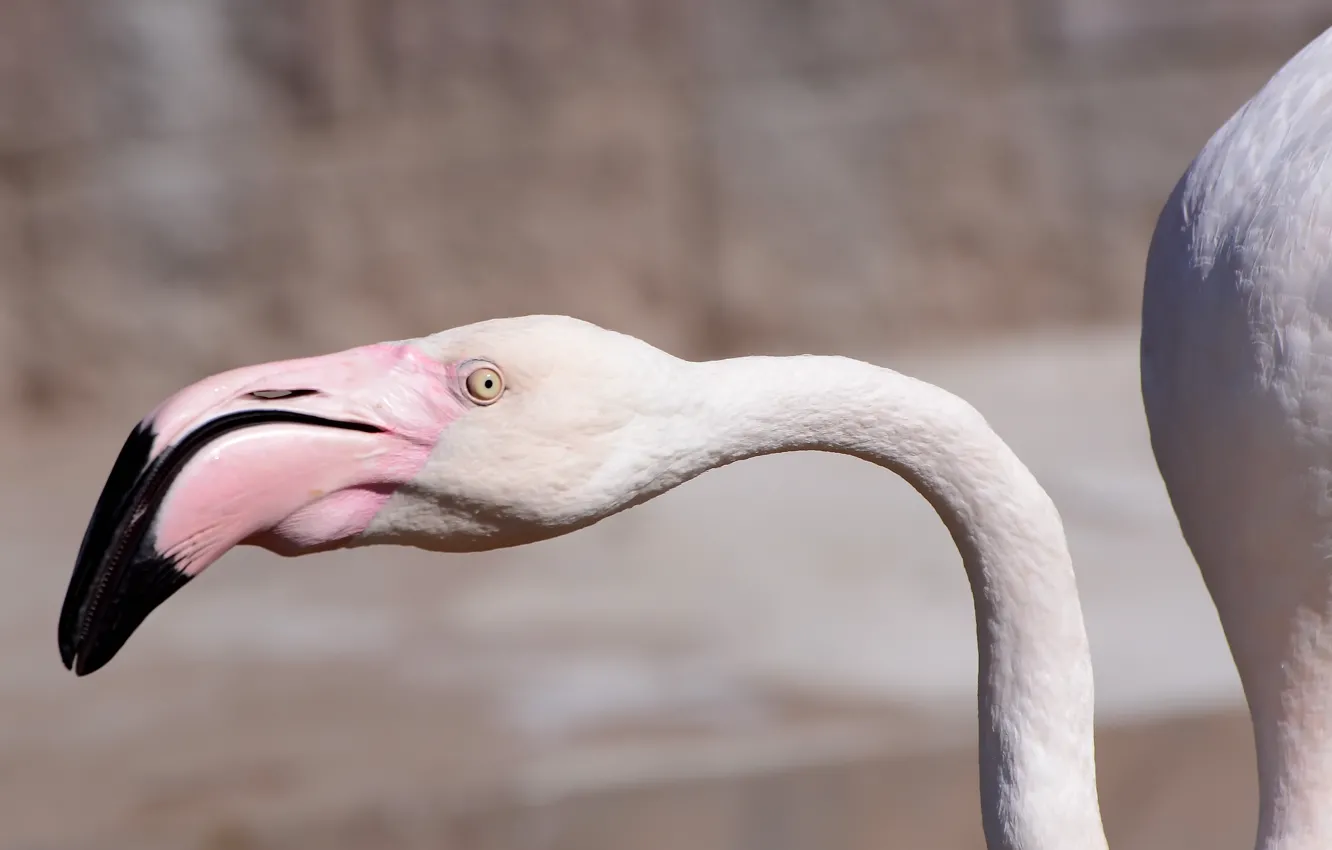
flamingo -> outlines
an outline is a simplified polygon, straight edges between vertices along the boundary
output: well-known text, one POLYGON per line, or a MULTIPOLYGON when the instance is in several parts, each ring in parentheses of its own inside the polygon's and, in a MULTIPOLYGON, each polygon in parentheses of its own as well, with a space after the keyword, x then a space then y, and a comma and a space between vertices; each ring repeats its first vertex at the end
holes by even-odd
MULTIPOLYGON (((384 543, 457 553, 511 547, 563 535, 649 500, 713 468, 764 454, 814 449, 853 455, 901 475, 933 505, 957 544, 973 592, 979 654, 977 689, 982 822, 989 848, 1106 848, 1095 783, 1092 662, 1060 514, 1037 480, 973 407, 942 389, 880 367, 841 357, 748 357, 710 362, 683 361, 631 337, 567 317, 531 316, 478 323, 415 340, 381 343, 324 356, 241 368, 207 378, 168 398, 134 428, 114 464, 84 535, 59 619, 59 648, 64 665, 83 677, 105 666, 154 610, 235 545, 254 545, 287 557, 384 543)), ((1318 284, 1331 265, 1332 207, 1325 211, 1327 154, 1316 143, 1332 126, 1332 34, 1329 30, 1300 52, 1211 139, 1180 180, 1161 212, 1148 256, 1141 349, 1142 388, 1154 453, 1181 527, 1218 610, 1252 713, 1260 782, 1259 849, 1300 850, 1332 846, 1332 738, 1326 719, 1332 706, 1332 584, 1325 566, 1331 545, 1332 306, 1318 284)))
POLYGON ((1159 217, 1147 258, 1140 349, 1141 386, 1154 454, 1181 529, 1208 588, 1237 668, 1252 718, 1260 794, 1257 848, 1295 850, 1332 847, 1332 485, 1332 156, 1332 29, 1304 47, 1216 132, 1176 184, 1159 217))
POLYGON ((247 367, 206 378, 167 399, 133 429, 108 477, 84 536, 60 617, 59 646, 64 664, 82 677, 106 665, 150 612, 235 545, 256 545, 285 556, 380 544, 400 544, 441 552, 467 552, 522 545, 572 532, 659 495, 713 468, 760 455, 799 450, 838 452, 876 463, 905 478, 934 506, 956 542, 973 592, 979 649, 978 718, 983 831, 990 848, 1105 848, 1094 774, 1092 663, 1072 565, 1059 512, 1035 477, 970 404, 945 390, 890 370, 841 356, 745 357, 709 362, 684 361, 635 338, 565 316, 534 316, 486 321, 418 339, 365 346, 330 355, 247 367))

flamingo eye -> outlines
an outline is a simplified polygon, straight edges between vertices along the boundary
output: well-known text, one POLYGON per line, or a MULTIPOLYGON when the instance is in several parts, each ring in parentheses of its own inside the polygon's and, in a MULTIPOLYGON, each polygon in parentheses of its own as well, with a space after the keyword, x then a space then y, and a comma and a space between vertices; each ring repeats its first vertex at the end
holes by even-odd
POLYGON ((481 367, 470 373, 465 382, 465 388, 470 398, 478 404, 490 404, 497 400, 504 390, 503 379, 496 369, 488 367, 481 367))

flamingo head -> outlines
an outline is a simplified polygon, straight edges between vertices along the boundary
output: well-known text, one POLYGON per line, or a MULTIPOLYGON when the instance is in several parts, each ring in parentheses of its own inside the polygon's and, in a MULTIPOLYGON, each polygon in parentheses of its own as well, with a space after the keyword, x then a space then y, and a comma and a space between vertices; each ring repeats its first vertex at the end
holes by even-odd
POLYGON ((153 610, 235 545, 255 545, 287 557, 386 542, 455 553, 508 547, 568 533, 663 490, 672 455, 660 438, 679 409, 671 407, 668 383, 684 363, 632 337, 563 316, 535 316, 482 322, 414 340, 370 345, 324 356, 240 368, 204 379, 168 398, 134 427, 110 473, 83 537, 59 622, 59 645, 64 665, 83 676, 105 665, 153 610))

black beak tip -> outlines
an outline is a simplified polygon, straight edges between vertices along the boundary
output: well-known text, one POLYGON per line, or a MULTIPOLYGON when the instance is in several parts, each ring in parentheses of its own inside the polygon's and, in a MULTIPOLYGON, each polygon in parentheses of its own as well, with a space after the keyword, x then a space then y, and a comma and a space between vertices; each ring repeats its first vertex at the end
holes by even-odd
POLYGON ((58 624, 58 644, 63 665, 78 676, 90 675, 110 661, 149 614, 188 582, 192 575, 182 572, 176 560, 156 550, 152 518, 175 474, 202 446, 229 430, 268 423, 287 422, 375 433, 383 430, 370 424, 332 420, 294 411, 275 409, 248 409, 213 418, 153 458, 153 449, 158 437, 152 422, 146 419, 134 427, 115 462, 97 502, 75 562, 58 624))
POLYGON ((104 650, 99 652, 95 650, 90 653, 79 655, 72 665, 68 665, 76 677, 84 677, 100 669, 113 658, 119 648, 117 645, 114 649, 104 650))
POLYGON ((58 628, 58 643, 62 664, 82 676, 88 665, 84 659, 96 620, 101 618, 98 609, 106 585, 114 586, 119 565, 105 564, 105 557, 127 512, 132 506, 133 495, 140 478, 148 468, 156 433, 149 422, 140 422, 132 430, 114 464, 96 504, 79 550, 60 614, 58 628))
POLYGON ((65 667, 81 678, 102 668, 118 653, 132 635, 151 613, 187 583, 191 576, 179 570, 174 559, 157 553, 150 541, 145 541, 142 551, 127 564, 117 571, 118 575, 105 598, 94 601, 78 600, 73 603, 81 608, 77 617, 70 619, 68 627, 61 629, 59 643, 62 661, 65 667))

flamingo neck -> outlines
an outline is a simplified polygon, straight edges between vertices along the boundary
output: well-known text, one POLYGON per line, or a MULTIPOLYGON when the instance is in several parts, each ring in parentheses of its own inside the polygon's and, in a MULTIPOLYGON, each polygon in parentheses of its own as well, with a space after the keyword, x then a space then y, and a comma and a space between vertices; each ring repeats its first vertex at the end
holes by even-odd
MULTIPOLYGON (((1151 359, 1144 347, 1144 398, 1152 427, 1152 446, 1179 524, 1215 606, 1249 705, 1257 760, 1259 815, 1255 847, 1259 850, 1314 850, 1329 847, 1332 833, 1332 705, 1332 581, 1327 570, 1332 551, 1328 517, 1332 516, 1332 472, 1327 467, 1327 430, 1310 428, 1287 411, 1285 399, 1301 398, 1303 376, 1282 379, 1275 394, 1239 377, 1220 380, 1166 380, 1174 375, 1151 359)), ((1195 362, 1208 363, 1221 356, 1204 350, 1195 362)))
POLYGON ((694 444, 676 456, 684 462, 661 479, 663 489, 711 468, 758 455, 799 450, 822 450, 855 456, 900 474, 933 505, 957 544, 973 592, 979 650, 978 705, 981 793, 984 831, 989 849, 1106 848, 1095 781, 1091 659, 1074 574, 1060 516, 1038 481, 972 406, 938 387, 844 357, 790 357, 753 357, 689 365, 691 395, 701 386, 707 400, 687 430, 694 444))
MULTIPOLYGON (((1241 543, 1225 561, 1212 557, 1213 571, 1207 576, 1250 708, 1257 761, 1259 800, 1258 850, 1314 850, 1327 847, 1332 826, 1332 711, 1332 592, 1326 572, 1327 554, 1308 549, 1301 558, 1294 552, 1273 552, 1270 546, 1264 554, 1245 557, 1241 543), (1266 583, 1243 582, 1243 575, 1255 564, 1262 564, 1266 583), (1218 564, 1235 564, 1233 573, 1218 564)), ((1288 540, 1310 540, 1308 536, 1288 528, 1288 540)))
POLYGON ((1270 850, 1313 850, 1327 847, 1327 836, 1332 835, 1332 813, 1327 802, 1332 798, 1332 674, 1332 613, 1326 609, 1304 611, 1298 616, 1288 654, 1289 660, 1280 666, 1282 680, 1275 689, 1266 689, 1275 697, 1251 701, 1257 753, 1260 797, 1258 849, 1270 850))

